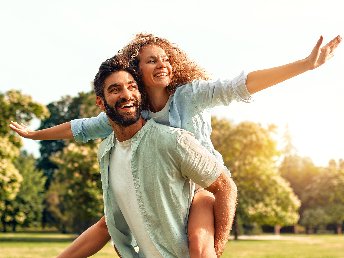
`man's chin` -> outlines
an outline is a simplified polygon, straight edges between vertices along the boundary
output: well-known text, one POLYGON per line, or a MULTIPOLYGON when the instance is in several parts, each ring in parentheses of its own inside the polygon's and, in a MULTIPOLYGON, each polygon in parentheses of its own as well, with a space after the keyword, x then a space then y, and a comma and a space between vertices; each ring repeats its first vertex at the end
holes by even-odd
POLYGON ((113 122, 121 126, 129 126, 134 124, 139 120, 140 116, 136 115, 118 115, 115 117, 108 116, 113 122))

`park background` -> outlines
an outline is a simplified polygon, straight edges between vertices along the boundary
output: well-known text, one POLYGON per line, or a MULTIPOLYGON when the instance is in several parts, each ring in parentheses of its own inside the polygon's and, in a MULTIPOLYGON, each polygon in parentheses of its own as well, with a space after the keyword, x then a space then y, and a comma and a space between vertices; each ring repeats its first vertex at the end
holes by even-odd
MULTIPOLYGON (((82 145, 63 141, 38 142, 26 140, 22 142, 9 131, 8 125, 10 120, 26 122, 34 129, 47 127, 76 118, 96 115, 98 111, 94 104, 91 82, 101 62, 113 55, 139 32, 148 32, 168 39, 178 45, 214 77, 233 78, 243 70, 250 71, 279 65, 304 58, 309 54, 321 34, 326 42, 339 34, 344 36, 344 20, 339 1, 261 1, 137 1, 30 1, 1 1, 0 16, 1 39, 0 56, 0 159, 0 202, 1 230, 6 231, 41 230, 43 225, 45 231, 55 230, 66 233, 80 233, 102 215, 102 202, 96 157, 97 141, 82 145)), ((215 108, 213 142, 222 154, 238 185, 239 195, 237 218, 234 231, 240 235, 281 232, 296 233, 341 234, 344 218, 344 162, 343 83, 341 77, 344 65, 344 48, 340 46, 331 60, 324 66, 254 95, 254 103, 235 103, 228 107, 215 108)), ((8 234, 0 235, 1 248, 24 239, 34 239, 33 235, 16 238, 8 234)), ((343 245, 335 244, 330 249, 343 250, 343 245)), ((326 250, 326 242, 332 242, 324 239, 322 247, 326 250)), ((28 241, 37 245, 40 241, 28 241)), ((315 255, 324 255, 318 250, 315 255)))

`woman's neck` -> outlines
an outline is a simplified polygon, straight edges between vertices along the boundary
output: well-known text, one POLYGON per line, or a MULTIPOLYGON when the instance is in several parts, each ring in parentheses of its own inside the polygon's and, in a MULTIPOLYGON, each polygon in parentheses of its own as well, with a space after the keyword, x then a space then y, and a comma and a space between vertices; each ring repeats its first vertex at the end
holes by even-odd
POLYGON ((165 106, 168 101, 170 95, 169 94, 166 88, 156 89, 146 89, 146 91, 148 98, 150 111, 154 112, 158 112, 162 110, 165 106))

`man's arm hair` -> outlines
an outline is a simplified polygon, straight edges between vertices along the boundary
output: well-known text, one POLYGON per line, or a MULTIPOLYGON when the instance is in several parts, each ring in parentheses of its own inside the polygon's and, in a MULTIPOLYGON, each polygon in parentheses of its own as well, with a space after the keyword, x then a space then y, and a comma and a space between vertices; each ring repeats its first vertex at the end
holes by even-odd
POLYGON ((215 250, 218 257, 223 253, 226 244, 229 238, 230 232, 234 218, 236 208, 237 200, 237 188, 233 180, 225 172, 221 172, 223 173, 208 187, 206 189, 214 194, 215 198, 214 206, 215 236, 214 238, 215 242, 215 250))

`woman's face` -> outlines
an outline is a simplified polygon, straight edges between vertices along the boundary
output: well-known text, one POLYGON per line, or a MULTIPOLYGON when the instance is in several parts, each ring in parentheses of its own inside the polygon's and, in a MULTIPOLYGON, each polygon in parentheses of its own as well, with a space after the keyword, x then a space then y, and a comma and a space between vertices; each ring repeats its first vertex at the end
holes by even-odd
POLYGON ((153 88, 160 87, 164 88, 168 86, 171 80, 172 76, 172 67, 169 61, 168 57, 163 49, 156 45, 148 45, 143 47, 140 51, 139 56, 139 68, 142 75, 142 80, 145 87, 153 88))

